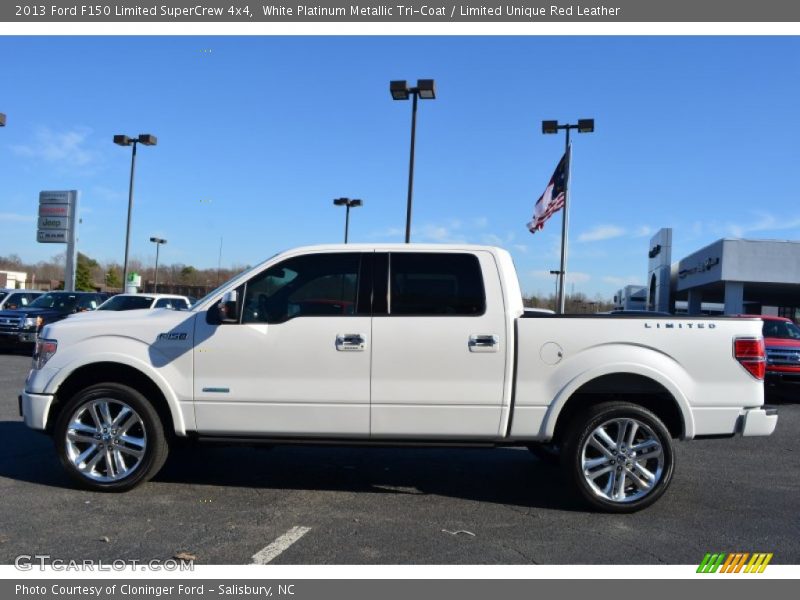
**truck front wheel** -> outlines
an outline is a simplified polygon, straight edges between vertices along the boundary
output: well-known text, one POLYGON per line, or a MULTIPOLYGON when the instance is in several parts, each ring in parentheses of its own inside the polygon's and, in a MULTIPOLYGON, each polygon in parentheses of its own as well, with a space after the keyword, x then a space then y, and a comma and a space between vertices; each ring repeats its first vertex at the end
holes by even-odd
POLYGON ((54 429, 54 438, 60 460, 71 477, 84 487, 100 491, 126 491, 149 479, 159 471, 166 459, 168 447, 162 423, 155 409, 140 392, 127 386, 114 383, 102 383, 86 388, 68 401, 59 414, 54 429))
POLYGON ((608 402, 593 406, 573 421, 562 451, 562 462, 567 476, 579 493, 592 507, 606 512, 623 513, 635 512, 652 504, 665 492, 671 482, 674 466, 674 454, 670 434, 660 419, 652 412, 640 406, 624 402, 608 402))

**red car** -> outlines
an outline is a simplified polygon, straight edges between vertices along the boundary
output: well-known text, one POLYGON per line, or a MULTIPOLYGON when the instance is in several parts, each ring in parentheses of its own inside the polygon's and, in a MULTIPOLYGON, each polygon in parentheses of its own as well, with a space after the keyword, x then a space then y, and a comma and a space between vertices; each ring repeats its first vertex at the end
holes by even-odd
POLYGON ((789 319, 781 317, 764 315, 741 315, 760 318, 764 321, 762 331, 764 336, 767 355, 766 383, 779 384, 785 383, 800 384, 800 328, 789 319))

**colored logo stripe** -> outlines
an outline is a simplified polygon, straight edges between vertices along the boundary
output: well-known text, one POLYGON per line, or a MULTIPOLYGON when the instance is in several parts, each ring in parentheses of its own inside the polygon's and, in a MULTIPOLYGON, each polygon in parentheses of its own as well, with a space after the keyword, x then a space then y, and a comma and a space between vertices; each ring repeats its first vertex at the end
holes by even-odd
POLYGON ((726 570, 724 564, 722 572, 731 573, 739 573, 748 557, 750 556, 749 553, 736 553, 731 555, 730 556, 729 561, 725 561, 730 563, 726 570))
POLYGON ((772 559, 773 555, 772 553, 767 554, 765 553, 757 553, 759 554, 754 554, 744 571, 746 573, 763 573, 766 567, 772 559))
POLYGON ((740 553, 706 553, 703 559, 697 569, 697 573, 734 573, 763 573, 773 557, 773 553, 740 553))
POLYGON ((706 553, 697 570, 698 573, 712 573, 716 572, 718 568, 725 558, 727 556, 723 553, 706 553))

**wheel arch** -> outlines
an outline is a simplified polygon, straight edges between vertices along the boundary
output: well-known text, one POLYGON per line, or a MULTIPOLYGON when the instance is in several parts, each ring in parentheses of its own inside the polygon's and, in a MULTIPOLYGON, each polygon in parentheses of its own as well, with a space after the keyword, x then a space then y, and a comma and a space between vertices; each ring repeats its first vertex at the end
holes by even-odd
POLYGON ((139 391, 153 405, 163 422, 165 431, 179 435, 186 435, 185 422, 177 401, 169 387, 158 377, 153 377, 137 366, 113 360, 105 360, 80 365, 70 370, 64 379, 57 383, 54 393, 54 400, 47 416, 46 431, 51 432, 63 406, 77 393, 86 387, 100 383, 116 383, 126 385, 139 391))
POLYGON ((648 409, 662 420, 673 438, 690 439, 694 436, 694 423, 688 401, 675 383, 657 371, 645 367, 629 365, 615 369, 605 369, 584 374, 576 378, 563 388, 548 409, 545 417, 544 430, 547 438, 557 440, 561 439, 571 420, 585 408, 603 402, 617 400, 632 403, 648 409))

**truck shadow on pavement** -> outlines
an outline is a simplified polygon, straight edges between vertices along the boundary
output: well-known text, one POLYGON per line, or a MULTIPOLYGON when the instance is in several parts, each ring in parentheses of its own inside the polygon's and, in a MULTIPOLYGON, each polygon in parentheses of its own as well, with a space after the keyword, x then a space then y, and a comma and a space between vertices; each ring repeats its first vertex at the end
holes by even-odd
POLYGON ((792 385, 794 386, 776 387, 767 387, 765 390, 765 404, 795 404, 800 403, 800 385, 792 385))
POLYGON ((4 441, 3 448, 0 452, 0 477, 13 480, 24 481, 44 485, 60 487, 71 487, 71 481, 59 463, 52 440, 48 436, 32 431, 21 421, 0 421, 0 439, 4 441))
MULTIPOLYGON (((531 508, 544 508, 585 512, 586 508, 569 493, 558 469, 543 463, 524 449, 390 448, 303 446, 254 447, 187 444, 173 449, 165 466, 153 481, 141 487, 158 486, 163 495, 165 484, 217 486, 272 490, 302 490, 407 495, 432 495, 531 508)), ((65 489, 74 489, 81 493, 60 465, 51 438, 28 429, 22 421, 0 421, 0 438, 5 442, 0 453, 0 478, 65 489)))
POLYGON ((308 490, 409 495, 432 495, 532 508, 586 511, 586 507, 570 494, 558 468, 545 464, 524 449, 404 448, 319 446, 288 446, 264 447, 190 445, 176 450, 155 480, 159 482, 282 490, 308 490))

